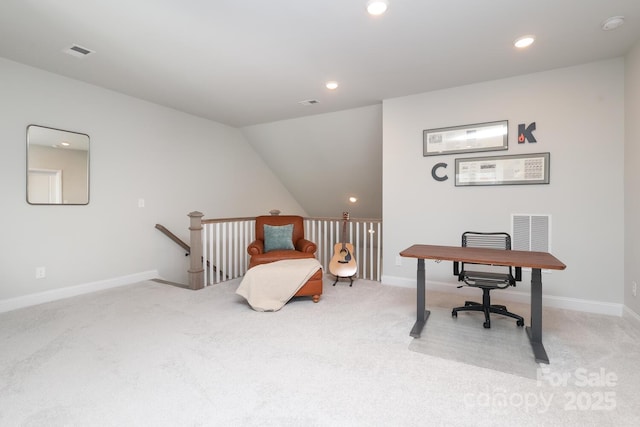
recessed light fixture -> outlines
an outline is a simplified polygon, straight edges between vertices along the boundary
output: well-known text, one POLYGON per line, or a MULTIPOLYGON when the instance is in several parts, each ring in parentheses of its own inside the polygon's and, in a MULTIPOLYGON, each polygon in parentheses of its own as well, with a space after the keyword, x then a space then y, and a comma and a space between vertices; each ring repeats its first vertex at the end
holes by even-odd
POLYGON ((601 26, 602 30, 607 31, 613 30, 618 28, 624 24, 624 16, 615 16, 613 17, 607 18, 606 20, 602 22, 601 26))
POLYGON ((357 198, 353 196, 351 196, 350 198, 349 196, 349 200, 351 203, 355 203, 357 202, 357 198))
POLYGON ((520 37, 514 41, 514 45, 515 47, 520 49, 525 48, 529 46, 534 43, 535 39, 536 38, 532 35, 528 35, 520 37))
POLYGON ((64 141, 60 143, 62 144, 61 145, 66 147, 71 145, 69 144, 71 143, 64 141))
POLYGON ((327 89, 334 90, 339 86, 337 81, 328 81, 325 85, 327 89))
POLYGON ((387 9, 388 7, 388 1, 386 0, 369 0, 367 3, 367 10, 369 14, 374 15, 380 15, 384 13, 387 9))

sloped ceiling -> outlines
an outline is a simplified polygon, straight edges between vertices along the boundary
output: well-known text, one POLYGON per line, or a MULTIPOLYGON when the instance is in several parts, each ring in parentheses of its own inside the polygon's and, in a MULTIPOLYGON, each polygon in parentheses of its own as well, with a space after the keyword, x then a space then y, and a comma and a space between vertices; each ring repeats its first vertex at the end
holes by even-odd
POLYGON ((366 0, 183 0, 120 0, 98 1, 74 0, 1 0, 0 5, 0 56, 236 127, 251 125, 377 104, 384 99, 567 66, 624 55, 640 37, 640 1, 636 0, 445 0, 390 0, 387 14, 375 18, 366 13, 366 0), (626 24, 614 32, 603 32, 600 27, 602 20, 615 15, 624 15, 626 24), (536 34, 537 41, 528 51, 517 51, 511 43, 522 34, 536 34), (96 52, 81 59, 62 52, 74 43, 96 52), (341 86, 333 92, 323 87, 326 80, 337 80, 341 86), (315 99, 320 102, 310 107, 301 106, 297 101, 315 99))
POLYGON ((381 216, 381 100, 623 56, 640 38, 640 0, 431 0, 390 0, 387 13, 376 18, 366 14, 366 0, 183 0, 115 0, 105 1, 67 0, 1 0, 0 5, 0 56, 245 130, 246 137, 311 216, 338 216, 347 208, 357 217, 381 216), (513 40, 524 34, 535 34, 537 43, 521 52, 513 48, 513 40), (624 15, 625 25, 614 31, 602 31, 601 24, 607 17, 624 15), (75 44, 96 52, 79 59, 62 51, 75 44), (350 194, 359 196, 359 205, 344 205, 344 198, 350 194), (341 85, 334 92, 323 87, 326 80, 336 80, 341 85), (319 102, 307 107, 298 102, 311 99, 319 102))
POLYGON ((377 105, 242 128, 246 138, 307 212, 310 216, 331 217, 341 217, 343 212, 349 212, 353 218, 382 218, 382 106, 377 105), (348 200, 351 196, 358 198, 354 204, 348 200))

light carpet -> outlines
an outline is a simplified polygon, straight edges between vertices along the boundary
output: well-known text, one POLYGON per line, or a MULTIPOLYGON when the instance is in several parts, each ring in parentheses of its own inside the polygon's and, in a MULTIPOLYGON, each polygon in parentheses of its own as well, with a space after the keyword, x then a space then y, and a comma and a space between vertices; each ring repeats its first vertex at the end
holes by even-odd
MULTIPOLYGON (((514 319, 492 314, 490 330, 483 327, 484 317, 483 313, 459 312, 457 318, 451 317, 451 308, 442 306, 447 304, 451 307, 462 304, 464 299, 461 295, 456 301, 446 300, 427 307, 431 312, 420 338, 413 339, 409 346, 410 350, 418 353, 534 380, 540 384, 560 385, 564 387, 578 387, 577 391, 587 390, 594 384, 599 393, 589 397, 602 396, 600 392, 606 389, 606 378, 614 378, 617 387, 621 378, 638 377, 637 371, 625 362, 627 358, 640 352, 640 329, 633 327, 635 321, 621 322, 619 318, 575 311, 543 308, 543 341, 550 363, 535 363, 534 355, 525 328, 517 327, 514 319)), ((529 308, 526 304, 506 303, 509 310, 522 315, 525 319, 525 325, 529 324, 529 308)))
MULTIPOLYGON (((415 290, 359 280, 352 286, 326 280, 323 297, 316 305, 308 298, 296 298, 277 312, 256 312, 235 292, 239 279, 196 291, 154 282, 145 282, 0 314, 0 426, 168 426, 446 426, 567 426, 640 425, 639 373, 634 360, 640 352, 638 320, 556 310, 544 310, 544 342, 551 361, 550 369, 561 369, 572 356, 566 343, 579 350, 587 374, 615 375, 607 384, 571 385, 572 378, 579 380, 574 368, 553 372, 553 380, 535 380, 409 350, 409 332, 415 319, 415 290)), ((427 307, 435 313, 441 307, 444 313, 465 299, 458 294, 427 293, 427 307)), ((437 315, 428 321, 425 338, 436 329, 437 315)), ((477 316, 469 316, 469 323, 483 329, 477 316)), ((507 306, 524 316, 526 307, 507 306)))
POLYGON ((451 317, 451 309, 432 307, 430 315, 420 338, 415 338, 408 347, 412 351, 506 373, 517 375, 526 378, 535 379, 539 368, 534 358, 532 349, 526 332, 523 327, 517 327, 515 320, 498 316, 492 316, 491 329, 483 328, 484 314, 480 313, 459 313, 457 318, 451 317))

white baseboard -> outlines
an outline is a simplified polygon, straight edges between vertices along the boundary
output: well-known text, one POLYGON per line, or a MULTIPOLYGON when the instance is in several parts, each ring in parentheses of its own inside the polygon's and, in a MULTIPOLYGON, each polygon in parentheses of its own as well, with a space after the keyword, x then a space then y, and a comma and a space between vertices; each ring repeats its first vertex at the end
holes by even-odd
POLYGON ((0 300, 0 313, 40 304, 89 293, 131 284, 159 277, 157 269, 124 276, 73 286, 51 290, 33 294, 2 300, 0 300))
POLYGON ((624 309, 624 316, 628 316, 640 322, 640 314, 637 313, 627 306, 625 306, 624 309))
MULTIPOLYGON (((628 310, 623 304, 619 304, 581 299, 548 295, 543 295, 543 306, 578 311, 622 317, 624 309, 628 310)), ((476 291, 468 287, 458 289, 456 284, 428 280, 426 284, 427 290, 450 293, 455 292, 465 295, 477 295, 476 291)), ((530 294, 514 291, 504 290, 500 292, 500 299, 521 303, 530 303, 530 294)), ((414 288, 416 283, 415 279, 409 279, 400 277, 388 276, 382 276, 382 283, 386 285, 414 288)))

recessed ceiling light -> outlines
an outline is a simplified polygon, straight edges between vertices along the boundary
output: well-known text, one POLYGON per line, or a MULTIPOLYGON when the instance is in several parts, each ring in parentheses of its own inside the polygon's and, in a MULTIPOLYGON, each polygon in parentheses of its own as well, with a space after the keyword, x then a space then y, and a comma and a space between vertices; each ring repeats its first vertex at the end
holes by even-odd
POLYGON ((388 5, 388 1, 386 0, 369 0, 367 3, 367 10, 369 14, 374 15, 380 15, 384 13, 387 9, 388 5))
POLYGON ((514 41, 514 46, 521 49, 529 46, 534 43, 535 39, 536 38, 532 35, 528 35, 520 37, 514 41))
POLYGON ((349 196, 349 200, 352 204, 353 203, 357 202, 357 198, 352 196, 350 198, 349 196))
POLYGON ((69 144, 71 143, 64 141, 60 143, 62 144, 61 145, 66 147, 71 145, 69 144))
POLYGON ((338 86, 338 82, 334 81, 328 81, 325 86, 329 89, 331 90, 335 90, 338 86))
POLYGON ((615 16, 609 18, 602 22, 601 27, 604 31, 608 31, 613 30, 618 28, 624 24, 624 16, 615 16))

